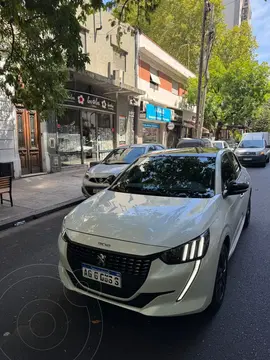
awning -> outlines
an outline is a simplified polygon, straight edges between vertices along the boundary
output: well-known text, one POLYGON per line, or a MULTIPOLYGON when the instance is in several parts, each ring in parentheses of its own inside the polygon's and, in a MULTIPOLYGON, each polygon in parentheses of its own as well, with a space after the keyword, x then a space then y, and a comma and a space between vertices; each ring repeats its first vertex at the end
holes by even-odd
POLYGON ((152 82, 158 85, 160 85, 160 80, 158 76, 154 74, 150 73, 150 78, 152 82))
POLYGON ((124 83, 124 84, 117 80, 111 79, 101 75, 88 71, 84 71, 80 72, 72 72, 72 76, 74 81, 79 81, 86 84, 96 86, 105 96, 109 95, 113 95, 117 93, 121 95, 122 94, 128 96, 135 96, 144 95, 146 91, 143 91, 135 87, 128 85, 124 83))
POLYGON ((195 121, 189 120, 184 120, 184 127, 189 128, 195 128, 195 121))
POLYGON ((210 133, 210 132, 207 128, 203 127, 202 130, 203 133, 210 133))

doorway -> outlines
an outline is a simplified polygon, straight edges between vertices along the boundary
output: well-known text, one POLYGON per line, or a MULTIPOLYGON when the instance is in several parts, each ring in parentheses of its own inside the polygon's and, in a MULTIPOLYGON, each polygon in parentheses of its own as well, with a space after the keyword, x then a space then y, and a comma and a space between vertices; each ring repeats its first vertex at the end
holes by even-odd
POLYGON ((41 168, 40 159, 41 159, 40 152, 39 129, 37 115, 36 111, 28 111, 24 109, 17 109, 17 120, 18 142, 18 148, 21 164, 21 169, 22 175, 37 173, 41 172, 41 168))
POLYGON ((175 126, 173 130, 169 130, 167 137, 167 147, 170 148, 174 148, 178 145, 177 144, 181 137, 181 126, 179 124, 175 124, 175 126))

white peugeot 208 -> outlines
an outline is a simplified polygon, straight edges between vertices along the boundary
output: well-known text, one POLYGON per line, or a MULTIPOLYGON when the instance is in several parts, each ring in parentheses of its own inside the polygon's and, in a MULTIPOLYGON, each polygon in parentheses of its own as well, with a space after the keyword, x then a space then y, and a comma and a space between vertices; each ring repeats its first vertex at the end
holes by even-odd
POLYGON ((151 316, 173 316, 201 312, 207 308, 212 311, 216 311, 222 303, 226 287, 228 260, 234 251, 243 228, 249 225, 251 210, 251 181, 248 172, 242 167, 233 153, 229 150, 191 148, 187 149, 166 150, 148 154, 141 157, 132 164, 106 189, 90 198, 78 206, 65 217, 59 239, 60 260, 59 265, 60 278, 66 288, 97 299, 151 316))

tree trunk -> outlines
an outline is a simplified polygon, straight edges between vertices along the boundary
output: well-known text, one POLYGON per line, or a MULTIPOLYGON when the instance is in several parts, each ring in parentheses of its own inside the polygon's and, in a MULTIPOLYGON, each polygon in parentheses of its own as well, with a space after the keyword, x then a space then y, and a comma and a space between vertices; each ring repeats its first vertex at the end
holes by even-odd
POLYGON ((216 129, 215 136, 215 140, 220 140, 221 130, 222 128, 222 124, 218 124, 218 125, 216 129))

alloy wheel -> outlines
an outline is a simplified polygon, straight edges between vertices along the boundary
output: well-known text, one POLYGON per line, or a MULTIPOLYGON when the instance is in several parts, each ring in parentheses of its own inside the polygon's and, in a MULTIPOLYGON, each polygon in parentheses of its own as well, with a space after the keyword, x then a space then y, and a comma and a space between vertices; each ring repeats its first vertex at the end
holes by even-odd
POLYGON ((225 295, 227 280, 228 255, 228 249, 227 247, 224 243, 220 254, 218 265, 215 282, 215 285, 212 299, 211 303, 208 308, 207 311, 211 317, 212 316, 215 315, 221 306, 223 302, 225 295))
POLYGON ((222 303, 225 293, 227 278, 227 251, 222 249, 219 260, 217 273, 215 291, 215 296, 218 303, 222 303))

